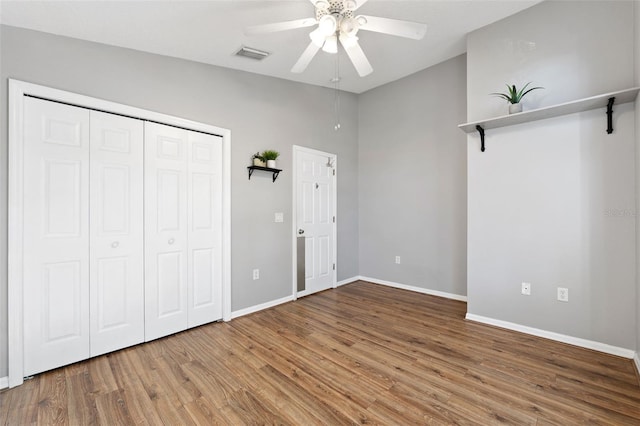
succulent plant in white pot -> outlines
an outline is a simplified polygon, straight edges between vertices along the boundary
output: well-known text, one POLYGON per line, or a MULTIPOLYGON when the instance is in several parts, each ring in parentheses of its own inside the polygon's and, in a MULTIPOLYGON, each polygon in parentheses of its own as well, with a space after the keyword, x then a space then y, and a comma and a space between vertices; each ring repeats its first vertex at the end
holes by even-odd
POLYGON ((532 83, 530 82, 523 86, 519 91, 515 85, 507 85, 508 89, 508 93, 491 93, 491 95, 497 96, 502 98, 506 100, 509 104, 509 114, 517 113, 522 112, 522 105, 520 102, 525 95, 534 90, 541 89, 545 89, 542 87, 538 87, 526 88, 532 83))

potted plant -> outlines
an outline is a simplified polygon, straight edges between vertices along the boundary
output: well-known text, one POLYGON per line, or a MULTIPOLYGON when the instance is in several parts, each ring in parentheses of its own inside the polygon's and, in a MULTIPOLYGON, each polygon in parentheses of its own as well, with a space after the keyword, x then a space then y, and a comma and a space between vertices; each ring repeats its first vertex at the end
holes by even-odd
POLYGON ((262 155, 258 152, 254 154, 252 158, 253 160, 253 165, 256 166, 264 167, 266 166, 265 161, 262 155))
POLYGON ((274 150, 265 150, 261 155, 263 156, 262 157, 266 163, 268 168, 276 168, 276 161, 275 161, 278 157, 279 156, 279 152, 274 150))
POLYGON ((491 95, 498 96, 506 100, 509 104, 509 114, 517 113, 522 111, 522 104, 519 103, 525 95, 534 90, 539 89, 543 89, 543 87, 534 87, 527 89, 527 87, 532 83, 530 82, 525 85, 519 91, 514 84, 510 86, 507 84, 508 89, 508 93, 491 93, 491 95))

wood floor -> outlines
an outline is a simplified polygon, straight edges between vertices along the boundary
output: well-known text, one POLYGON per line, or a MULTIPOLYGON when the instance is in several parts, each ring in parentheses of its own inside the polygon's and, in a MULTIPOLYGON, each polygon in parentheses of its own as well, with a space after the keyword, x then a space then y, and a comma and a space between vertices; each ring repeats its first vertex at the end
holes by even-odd
POLYGON ((259 424, 334 425, 362 423, 396 425, 417 424, 470 424, 565 425, 587 424, 640 425, 640 384, 632 361, 522 334, 465 321, 465 303, 359 282, 227 322, 212 324, 39 375, 19 387, 0 393, 0 424, 36 424, 111 425, 124 424, 259 424))

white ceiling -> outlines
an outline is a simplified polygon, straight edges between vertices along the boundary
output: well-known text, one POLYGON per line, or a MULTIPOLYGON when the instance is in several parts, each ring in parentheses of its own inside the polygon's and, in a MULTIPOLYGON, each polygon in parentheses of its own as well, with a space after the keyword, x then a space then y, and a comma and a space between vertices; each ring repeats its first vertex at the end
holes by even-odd
MULTIPOLYGON (((332 79, 336 69, 336 56, 320 51, 306 71, 299 75, 289 71, 309 42, 308 34, 313 28, 305 28, 259 36, 244 36, 243 29, 248 26, 311 17, 315 14, 310 0, 279 0, 257 1, 232 0, 198 1, 2 1, 0 5, 0 23, 159 54, 321 86, 333 87, 332 79), (260 62, 233 55, 243 45, 271 52, 271 56, 260 62)), ((373 73, 363 78, 358 76, 342 50, 337 57, 342 90, 359 93, 398 79, 465 52, 467 33, 532 6, 542 0, 414 0, 398 1, 370 0, 358 10, 359 14, 428 23, 427 37, 418 41, 364 31, 359 32, 360 43, 374 69, 373 73)))

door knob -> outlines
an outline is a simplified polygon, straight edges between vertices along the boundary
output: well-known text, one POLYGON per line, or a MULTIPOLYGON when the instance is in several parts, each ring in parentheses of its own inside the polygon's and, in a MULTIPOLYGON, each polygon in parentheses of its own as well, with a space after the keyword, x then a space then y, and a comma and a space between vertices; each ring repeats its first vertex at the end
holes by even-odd
POLYGON ((298 232, 299 236, 300 235, 304 234, 304 230, 303 229, 299 229, 298 232))
POLYGON ((175 239, 174 241, 174 238, 170 238, 168 241, 168 245, 169 243, 170 245, 174 243, 175 239))
POLYGON ((117 248, 119 246, 119 242, 118 241, 114 241, 113 243, 112 241, 111 247, 113 248, 117 248))

